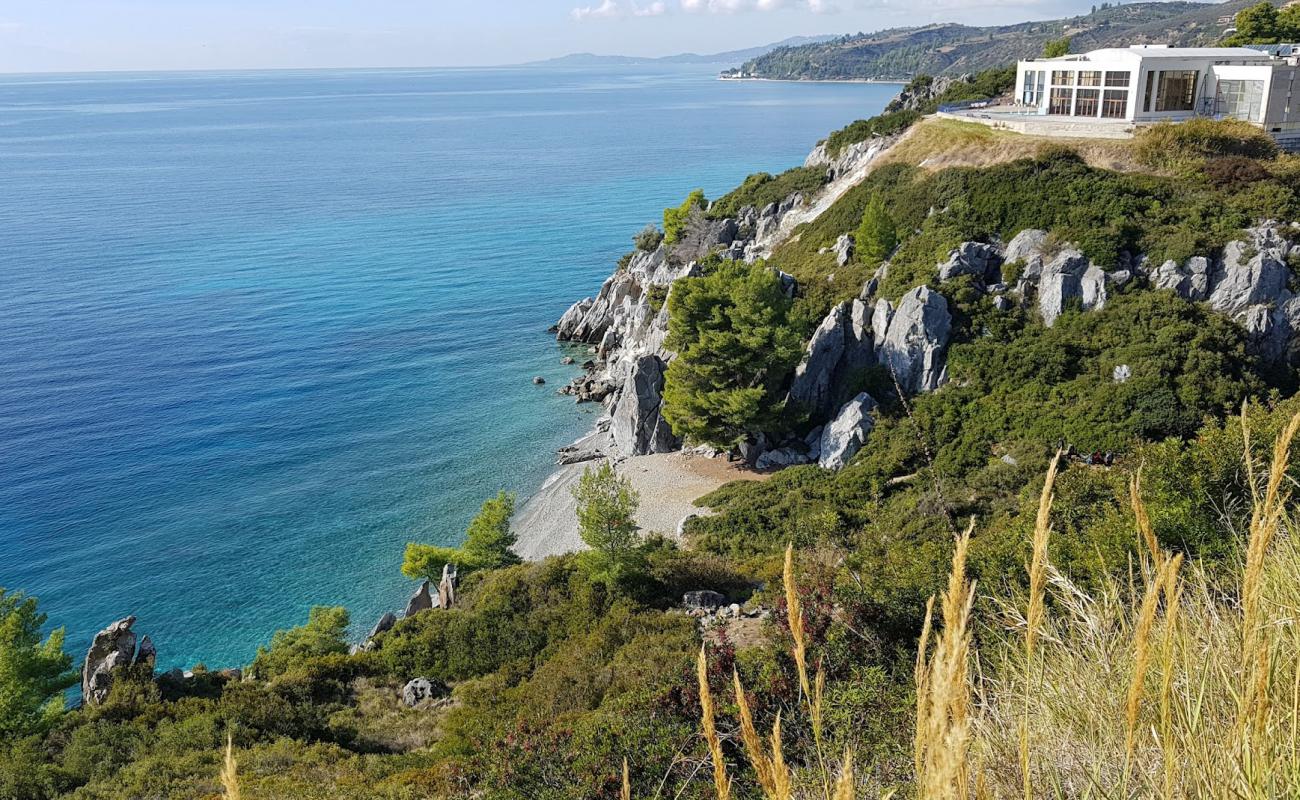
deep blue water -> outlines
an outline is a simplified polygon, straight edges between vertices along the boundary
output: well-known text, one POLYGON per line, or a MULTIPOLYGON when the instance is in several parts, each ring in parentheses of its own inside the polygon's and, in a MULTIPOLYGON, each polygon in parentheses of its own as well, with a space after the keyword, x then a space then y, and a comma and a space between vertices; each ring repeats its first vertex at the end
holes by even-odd
POLYGON ((856 118, 878 112, 894 86, 718 82, 709 67, 600 70, 410 70, 0 77, 0 585, 37 595, 52 624, 67 626, 69 650, 79 657, 96 629, 130 612, 156 641, 163 666, 244 664, 275 629, 302 622, 311 604, 346 604, 358 630, 403 601, 411 586, 398 572, 404 541, 455 542, 481 499, 503 488, 527 495, 546 474, 555 450, 587 428, 593 417, 553 391, 571 375, 546 328, 573 300, 594 291, 637 229, 697 186, 716 197, 752 172, 795 166, 818 137, 856 118))

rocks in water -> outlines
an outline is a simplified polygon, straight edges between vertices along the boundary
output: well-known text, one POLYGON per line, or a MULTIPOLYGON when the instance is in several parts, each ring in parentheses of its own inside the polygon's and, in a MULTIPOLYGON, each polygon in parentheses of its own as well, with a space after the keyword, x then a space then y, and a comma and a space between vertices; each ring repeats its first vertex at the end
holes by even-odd
POLYGON ((844 395, 842 387, 853 374, 874 362, 874 346, 867 304, 858 298, 834 307, 811 337, 802 361, 796 368, 789 394, 790 398, 819 418, 824 418, 833 412, 844 395))
POLYGON ((876 401, 864 391, 844 405, 833 421, 826 425, 821 435, 818 464, 824 468, 838 470, 845 466, 865 443, 870 432, 874 426, 874 420, 870 415, 877 405, 876 401))
POLYGON ((558 449, 556 464, 563 465, 581 463, 601 458, 605 455, 600 450, 576 445, 569 445, 558 449))
POLYGON ((568 384, 559 390, 561 394, 574 396, 577 403, 592 402, 601 402, 616 390, 616 385, 605 379, 593 377, 588 373, 575 378, 568 384))
POLYGON ((545 378, 541 376, 535 376, 531 381, 536 385, 544 385, 546 382, 545 378))
POLYGON ((566 356, 561 359, 560 363, 567 366, 575 364, 575 359, 570 356, 566 356))
POLYGON ((938 266, 938 280, 943 283, 964 275, 970 275, 975 277, 980 287, 998 283, 1001 279, 1000 267, 1002 263, 1002 257, 994 246, 975 242, 964 242, 950 252, 948 260, 938 266))
POLYGON ((83 662, 81 687, 83 700, 87 705, 99 705, 107 699, 115 673, 121 669, 135 665, 153 667, 156 660, 156 651, 150 639, 146 636, 137 655, 137 638, 132 628, 136 620, 133 615, 114 622, 96 634, 83 662))
POLYGON ((664 361, 654 355, 645 355, 636 360, 612 411, 611 434, 615 447, 620 454, 631 456, 667 452, 677 449, 679 441, 660 412, 665 369, 664 361))
POLYGON ((718 592, 709 590, 698 590, 685 593, 683 597, 683 606, 688 610, 712 610, 722 607, 726 602, 726 598, 718 592))
POLYGON ((837 266, 844 267, 852 261, 855 253, 855 242, 853 236, 848 234, 841 234, 831 250, 835 253, 837 266))
POLYGON ((430 610, 433 606, 433 599, 430 591, 431 585, 429 581, 425 579, 413 594, 406 605, 403 615, 404 618, 410 618, 423 611, 430 610))
POLYGON ((402 702, 408 708, 414 708, 448 697, 450 693, 449 687, 443 682, 424 677, 417 677, 407 682, 402 689, 402 702))
MULTIPOLYGON (((877 349, 878 362, 889 368, 904 393, 911 394, 935 390, 946 381, 945 356, 951 333, 952 318, 947 301, 942 295, 922 285, 909 291, 902 299, 890 318, 886 332, 877 349)), ((824 434, 822 460, 827 457, 824 434)))

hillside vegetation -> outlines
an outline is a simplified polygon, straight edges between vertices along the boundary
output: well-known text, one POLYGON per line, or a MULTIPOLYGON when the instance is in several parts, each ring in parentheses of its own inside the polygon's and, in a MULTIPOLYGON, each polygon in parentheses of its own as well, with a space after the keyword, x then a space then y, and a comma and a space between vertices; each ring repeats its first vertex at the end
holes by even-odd
MULTIPOLYGON (((690 520, 682 543, 632 530, 637 497, 612 469, 589 470, 576 491, 582 534, 594 551, 522 564, 509 555, 512 496, 489 498, 459 549, 411 547, 406 573, 426 579, 455 564, 463 573, 453 608, 420 611, 351 653, 345 609, 303 609, 306 622, 248 655, 252 670, 154 678, 151 664, 120 670, 104 703, 64 711, 59 701, 71 662, 32 601, 0 592, 0 799, 135 798, 574 800, 581 798, 1162 798, 1283 796, 1296 787, 1296 630, 1300 553, 1293 540, 1297 382, 1292 361, 1263 358, 1240 320, 1156 286, 1152 264, 1213 256, 1263 220, 1300 221, 1300 163, 1249 126, 1211 123, 1155 129, 1107 154, 1126 171, 1107 170, 1066 144, 1017 140, 923 122, 896 152, 757 263, 706 256, 668 291, 669 335, 678 355, 668 368, 664 413, 678 434, 725 447, 761 434, 804 436, 817 420, 785 397, 803 347, 834 306, 867 293, 885 301, 929 284, 953 311, 944 386, 910 394, 879 364, 857 368, 844 389, 877 398, 869 440, 841 471, 796 465, 761 481, 730 483, 700 501, 714 513, 690 520), (1026 228, 1042 229, 1053 252, 1076 244, 1092 264, 1129 273, 1093 311, 1073 299, 1048 326, 1029 302, 1001 306, 970 274, 940 281, 936 269, 959 243, 1002 243, 1026 228), (693 617, 682 608, 684 593, 716 591, 740 611, 693 617), (1059 455, 1062 444, 1116 455, 1108 466, 1059 455), (839 263, 833 248, 848 233, 863 239, 862 253, 839 263), (403 685, 425 677, 434 697, 403 703, 403 685), (958 166, 923 165, 951 143, 958 166), (997 155, 973 165, 978 147, 997 155), (798 281, 793 297, 778 269, 798 281)), ((752 178, 707 213, 819 191, 826 177, 802 171, 752 178)), ((689 239, 706 214, 702 195, 668 209, 666 238, 689 239)), ((1012 285, 1026 264, 1006 263, 1003 278, 1012 285)), ((640 233, 646 251, 661 246, 655 230, 640 233)))
POLYGON ((852 35, 822 43, 780 48, 748 61, 734 70, 735 74, 770 79, 799 80, 874 79, 908 79, 919 74, 955 76, 985 70, 1039 55, 1049 43, 1068 36, 1072 52, 1084 52, 1098 48, 1147 43, 1189 46, 1214 44, 1233 23, 1233 15, 1250 4, 1253 0, 1231 0, 1225 3, 1155 2, 1098 5, 1090 14, 1067 18, 989 27, 941 24, 852 35))

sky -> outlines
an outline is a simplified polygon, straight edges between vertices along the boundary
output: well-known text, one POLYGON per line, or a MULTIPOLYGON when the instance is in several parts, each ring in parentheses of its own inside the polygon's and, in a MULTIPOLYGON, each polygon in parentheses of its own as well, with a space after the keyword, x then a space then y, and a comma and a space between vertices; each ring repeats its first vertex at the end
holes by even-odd
POLYGON ((688 52, 711 53, 761 45, 795 35, 839 34, 945 21, 984 25, 1057 17, 1087 11, 1093 0, 0 0, 0 72, 263 68, 465 66, 511 64, 577 52, 650 56, 688 52))

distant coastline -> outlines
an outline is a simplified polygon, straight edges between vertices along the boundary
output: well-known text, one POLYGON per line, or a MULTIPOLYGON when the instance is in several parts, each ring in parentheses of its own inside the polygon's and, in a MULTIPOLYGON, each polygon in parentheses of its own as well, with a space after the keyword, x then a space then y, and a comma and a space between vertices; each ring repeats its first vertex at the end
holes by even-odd
POLYGON ((753 76, 737 76, 722 74, 717 77, 721 81, 755 82, 798 83, 809 84, 871 84, 894 85, 906 85, 909 81, 902 79, 851 78, 837 79, 810 79, 788 78, 769 78, 753 76))

